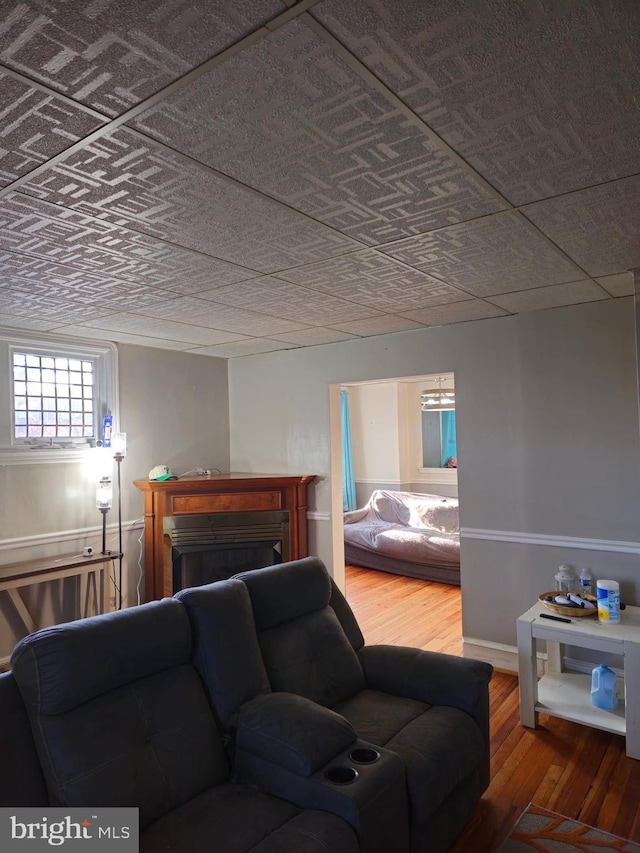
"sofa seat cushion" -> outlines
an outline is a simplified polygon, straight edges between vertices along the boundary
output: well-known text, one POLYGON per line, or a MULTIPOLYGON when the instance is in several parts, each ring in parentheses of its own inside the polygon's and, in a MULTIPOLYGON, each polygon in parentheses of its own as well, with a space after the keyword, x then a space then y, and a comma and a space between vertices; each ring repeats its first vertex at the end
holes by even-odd
POLYGON ((346 718, 362 740, 383 746, 407 725, 426 711, 430 706, 422 701, 395 696, 378 690, 364 689, 350 699, 340 702, 333 706, 332 710, 346 718))
POLYGON ((471 716, 465 712, 451 706, 430 706, 424 703, 371 690, 366 690, 354 698, 338 704, 333 709, 349 721, 362 739, 391 750, 401 757, 405 766, 414 820, 421 823, 432 814, 460 783, 475 772, 486 748, 479 729, 471 716))
POLYGON ((266 852, 271 850, 322 851, 334 849, 331 840, 334 834, 338 840, 343 837, 347 842, 335 848, 339 853, 357 851, 357 845, 350 847, 348 841, 356 836, 347 824, 327 813, 302 812, 292 804, 251 787, 228 782, 210 789, 161 817, 140 834, 140 853, 210 853, 217 850, 226 853, 266 852), (315 844, 306 847, 302 844, 286 847, 286 840, 302 838, 312 835, 315 844), (305 821, 308 814, 316 817, 305 821), (328 842, 325 848, 323 838, 328 842))

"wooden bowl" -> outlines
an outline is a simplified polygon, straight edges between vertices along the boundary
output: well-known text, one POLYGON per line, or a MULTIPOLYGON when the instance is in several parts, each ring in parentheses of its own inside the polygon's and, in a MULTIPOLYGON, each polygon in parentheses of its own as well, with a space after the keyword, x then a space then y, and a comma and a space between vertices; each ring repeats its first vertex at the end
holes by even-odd
MULTIPOLYGON (((584 609, 577 607, 574 608, 555 603, 555 601, 550 602, 545 600, 546 596, 552 596, 553 599, 557 594, 561 594, 556 591, 551 591, 540 594, 538 598, 547 608, 558 614, 569 617, 574 617, 597 616, 597 606, 593 609, 584 609)), ((582 598, 592 602, 593 604, 597 605, 597 598, 593 595, 581 593, 576 593, 582 598)))

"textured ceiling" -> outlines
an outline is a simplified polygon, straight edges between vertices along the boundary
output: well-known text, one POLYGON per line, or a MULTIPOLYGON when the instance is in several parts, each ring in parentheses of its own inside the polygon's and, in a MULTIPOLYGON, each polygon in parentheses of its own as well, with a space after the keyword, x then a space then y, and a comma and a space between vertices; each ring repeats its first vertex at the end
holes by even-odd
POLYGON ((631 268, 640 267, 640 7, 636 0, 282 0, 0 0, 0 325, 230 357, 626 296, 632 293, 631 268))

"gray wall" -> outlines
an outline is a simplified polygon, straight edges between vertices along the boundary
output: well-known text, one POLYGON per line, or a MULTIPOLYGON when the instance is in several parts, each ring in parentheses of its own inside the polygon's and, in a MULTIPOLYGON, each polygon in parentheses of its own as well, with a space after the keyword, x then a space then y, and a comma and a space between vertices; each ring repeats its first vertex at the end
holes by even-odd
MULTIPOLYGON (((121 466, 125 564, 124 603, 135 604, 139 571, 139 543, 143 510, 143 494, 133 486, 133 479, 146 479, 151 467, 166 462, 178 475, 196 467, 229 469, 229 432, 227 362, 220 359, 141 347, 119 345, 120 427, 127 433, 128 453, 121 466)), ((0 563, 5 564, 38 557, 77 552, 84 543, 101 548, 101 517, 95 506, 95 482, 89 475, 83 462, 0 466, 0 563), (60 542, 56 537, 66 531, 78 531, 77 539, 67 536, 60 542)), ((16 638, 17 623, 11 603, 0 593, 0 658, 9 653, 16 638)), ((44 622, 52 618, 46 595, 41 590, 29 597, 44 622)), ((116 506, 107 515, 109 528, 108 547, 117 551, 117 532, 110 527, 117 522, 116 506)))
POLYGON ((315 473, 319 477, 312 491, 311 541, 338 578, 342 568, 332 561, 341 554, 333 532, 339 531, 340 491, 332 488, 330 423, 330 385, 337 383, 455 371, 458 421, 459 492, 463 533, 462 559, 463 631, 466 637, 502 644, 515 644, 515 618, 549 587, 560 561, 583 566, 588 558, 596 575, 605 573, 621 581, 628 601, 640 603, 638 559, 640 493, 637 388, 632 299, 626 298, 565 308, 233 360, 230 365, 231 465, 240 470, 315 473), (582 540, 592 540, 585 556, 582 540))

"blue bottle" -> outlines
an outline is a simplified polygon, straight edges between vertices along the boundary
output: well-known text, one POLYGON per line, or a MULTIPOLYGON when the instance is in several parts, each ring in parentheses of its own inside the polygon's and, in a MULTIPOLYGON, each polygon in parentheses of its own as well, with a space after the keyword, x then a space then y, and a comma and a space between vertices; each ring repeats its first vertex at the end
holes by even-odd
POLYGON ((616 692, 616 673, 605 664, 601 664, 592 670, 591 702, 595 706, 607 710, 612 710, 616 708, 618 702, 616 692))

